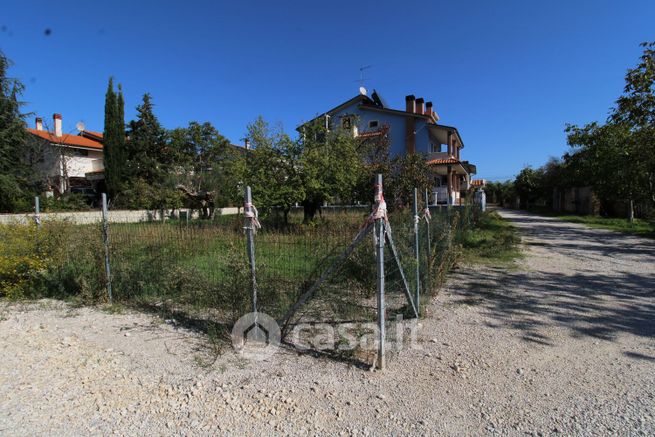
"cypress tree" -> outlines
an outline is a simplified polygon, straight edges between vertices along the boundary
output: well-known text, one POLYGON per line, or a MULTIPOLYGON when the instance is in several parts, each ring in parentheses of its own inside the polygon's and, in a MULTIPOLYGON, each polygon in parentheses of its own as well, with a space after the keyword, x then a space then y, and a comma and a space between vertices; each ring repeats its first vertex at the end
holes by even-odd
POLYGON ((105 111, 104 130, 103 134, 104 140, 103 155, 105 182, 109 196, 112 197, 117 193, 120 180, 119 169, 119 164, 116 158, 116 153, 118 148, 116 130, 116 124, 118 115, 117 110, 117 100, 113 84, 113 78, 110 76, 105 98, 105 111))
POLYGON ((107 187, 108 194, 113 197, 124 189, 125 189, 127 181, 127 156, 125 132, 124 109, 124 100, 122 90, 122 86, 118 84, 118 93, 114 92, 113 78, 110 78, 106 95, 105 106, 104 141, 105 182, 107 187))
POLYGON ((127 175, 127 156, 125 131, 124 108, 124 101, 122 87, 119 83, 116 107, 116 117, 114 125, 115 132, 114 149, 116 185, 117 190, 122 190, 125 186, 127 175))
POLYGON ((125 133, 124 107, 124 99, 122 89, 122 87, 119 83, 118 87, 117 106, 117 123, 116 127, 119 141, 118 140, 119 144, 124 145, 121 148, 121 155, 124 155, 125 133))

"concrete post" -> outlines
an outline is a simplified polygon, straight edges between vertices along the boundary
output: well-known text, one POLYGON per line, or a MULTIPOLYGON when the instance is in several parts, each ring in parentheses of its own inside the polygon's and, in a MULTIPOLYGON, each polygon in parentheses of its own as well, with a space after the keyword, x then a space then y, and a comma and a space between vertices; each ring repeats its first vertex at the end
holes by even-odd
POLYGON ((35 196, 35 212, 34 219, 35 223, 39 228, 41 224, 40 209, 40 200, 39 196, 35 196))

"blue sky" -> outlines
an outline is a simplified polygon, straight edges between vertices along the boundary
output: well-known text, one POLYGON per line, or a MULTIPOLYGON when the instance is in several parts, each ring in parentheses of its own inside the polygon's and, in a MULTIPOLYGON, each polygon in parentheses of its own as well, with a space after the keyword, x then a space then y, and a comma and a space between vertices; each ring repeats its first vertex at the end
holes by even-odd
POLYGON ((365 87, 377 89, 390 106, 403 109, 406 93, 433 101, 443 123, 459 127, 465 146, 462 157, 478 164, 478 177, 500 180, 514 176, 524 164, 540 165, 550 156, 560 156, 566 149, 564 124, 602 120, 622 90, 625 70, 637 62, 640 41, 655 40, 655 2, 651 1, 432 1, 372 2, 348 1, 183 1, 32 1, 3 3, 0 19, 0 48, 15 64, 10 72, 26 83, 25 108, 50 120, 53 112, 63 113, 64 130, 71 131, 80 119, 92 130, 102 130, 104 95, 110 74, 124 86, 127 119, 132 117, 144 91, 152 93, 160 121, 168 128, 186 125, 190 120, 209 121, 234 143, 241 143, 247 125, 259 115, 291 132, 297 124, 356 95, 360 66, 367 65, 365 87))

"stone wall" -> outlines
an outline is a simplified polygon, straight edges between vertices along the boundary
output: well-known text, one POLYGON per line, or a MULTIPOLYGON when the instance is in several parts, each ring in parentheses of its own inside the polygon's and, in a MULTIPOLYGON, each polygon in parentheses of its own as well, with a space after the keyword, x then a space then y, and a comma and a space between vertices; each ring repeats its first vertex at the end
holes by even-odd
POLYGON ((560 212, 567 212, 584 215, 598 215, 600 211, 600 203, 593 191, 591 187, 574 187, 563 189, 555 189, 553 195, 553 210, 560 212))
MULTIPOLYGON (((102 220, 101 210, 93 210, 91 211, 65 212, 49 213, 41 213, 40 217, 42 221, 56 220, 59 221, 68 221, 77 224, 83 224, 96 223, 102 220)), ((118 223, 132 223, 157 220, 162 220, 162 211, 140 210, 111 210, 109 213, 109 222, 118 223)), ((34 213, 28 214, 0 214, 0 224, 15 224, 13 223, 25 224, 34 220, 34 213)), ((218 208, 214 211, 216 215, 233 215, 238 213, 240 208, 234 207, 227 208, 218 208)), ((179 218, 181 212, 186 212, 191 210, 181 209, 183 210, 176 210, 172 218, 170 210, 163 211, 164 220, 175 218, 179 218)), ((193 210, 190 218, 198 218, 198 210, 193 210)))

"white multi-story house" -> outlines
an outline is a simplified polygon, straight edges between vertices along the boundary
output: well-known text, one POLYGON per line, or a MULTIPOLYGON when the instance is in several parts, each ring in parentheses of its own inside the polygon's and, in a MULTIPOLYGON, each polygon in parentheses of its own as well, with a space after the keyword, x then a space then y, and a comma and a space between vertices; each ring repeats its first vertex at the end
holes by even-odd
POLYGON ((56 195, 60 195, 73 189, 86 188, 96 188, 99 182, 104 180, 103 149, 103 133, 82 130, 77 134, 66 134, 62 132, 62 116, 58 114, 53 114, 53 131, 44 130, 42 118, 36 117, 36 127, 26 129, 40 145, 39 150, 38 169, 43 175, 49 191, 51 191, 56 195))

